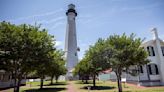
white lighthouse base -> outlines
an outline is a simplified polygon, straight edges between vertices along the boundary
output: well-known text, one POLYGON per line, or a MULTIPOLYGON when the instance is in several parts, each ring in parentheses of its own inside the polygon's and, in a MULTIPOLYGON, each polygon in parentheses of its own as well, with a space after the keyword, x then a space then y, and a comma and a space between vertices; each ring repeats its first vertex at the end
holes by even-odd
POLYGON ((66 77, 65 75, 65 79, 70 81, 73 80, 78 80, 79 77, 77 76, 73 76, 73 73, 71 72, 67 72, 66 77))

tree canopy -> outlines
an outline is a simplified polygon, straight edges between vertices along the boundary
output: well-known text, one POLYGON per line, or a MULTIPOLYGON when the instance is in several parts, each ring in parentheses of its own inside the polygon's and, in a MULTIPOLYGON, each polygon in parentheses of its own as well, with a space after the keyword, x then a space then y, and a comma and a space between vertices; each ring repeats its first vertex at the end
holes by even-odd
POLYGON ((17 25, 11 24, 7 22, 1 22, 0 25, 0 59, 1 67, 0 69, 3 69, 9 72, 14 75, 13 76, 15 81, 15 87, 17 84, 17 86, 14 90, 15 92, 19 92, 19 86, 22 79, 29 73, 35 69, 39 68, 40 67, 45 68, 41 66, 51 59, 50 56, 50 52, 54 50, 54 45, 55 45, 54 41, 55 41, 53 36, 48 34, 47 30, 45 29, 41 29, 39 25, 38 26, 26 25, 28 24, 17 25))

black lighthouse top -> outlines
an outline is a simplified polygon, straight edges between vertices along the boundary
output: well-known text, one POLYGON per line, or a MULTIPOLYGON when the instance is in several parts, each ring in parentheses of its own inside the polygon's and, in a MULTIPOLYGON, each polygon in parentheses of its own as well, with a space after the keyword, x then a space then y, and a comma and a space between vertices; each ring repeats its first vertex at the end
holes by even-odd
POLYGON ((75 9, 75 5, 73 4, 69 4, 68 7, 68 9, 66 13, 67 16, 69 12, 71 12, 75 13, 76 17, 77 15, 77 13, 75 9))

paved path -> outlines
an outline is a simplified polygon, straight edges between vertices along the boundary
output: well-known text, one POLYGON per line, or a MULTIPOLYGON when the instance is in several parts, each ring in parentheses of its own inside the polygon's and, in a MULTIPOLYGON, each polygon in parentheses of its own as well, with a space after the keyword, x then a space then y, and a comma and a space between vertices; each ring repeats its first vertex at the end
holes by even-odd
POLYGON ((71 81, 69 81, 67 87, 67 92, 77 92, 75 88, 74 87, 74 83, 71 81))

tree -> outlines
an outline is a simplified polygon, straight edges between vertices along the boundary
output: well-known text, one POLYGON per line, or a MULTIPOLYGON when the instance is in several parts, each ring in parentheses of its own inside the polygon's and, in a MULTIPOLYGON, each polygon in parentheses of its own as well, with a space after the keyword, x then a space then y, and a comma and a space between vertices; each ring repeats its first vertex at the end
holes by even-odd
POLYGON ((41 47, 37 48, 38 52, 36 58, 35 56, 35 60, 39 63, 35 65, 36 74, 40 77, 41 81, 40 83, 40 87, 42 90, 43 86, 44 79, 48 71, 47 71, 49 67, 47 67, 51 65, 51 61, 53 60, 53 56, 50 54, 53 53, 56 49, 54 48, 55 42, 54 44, 55 39, 54 41, 53 36, 48 35, 46 31, 42 31, 45 33, 41 33, 40 31, 39 36, 41 37, 37 39, 39 40, 37 42, 41 41, 39 42, 40 46, 41 47))
POLYGON ((105 59, 104 61, 104 55, 103 55, 106 51, 106 49, 104 49, 105 43, 104 44, 105 40, 101 39, 97 39, 99 40, 92 46, 91 45, 88 51, 86 51, 85 57, 88 62, 90 66, 90 70, 89 68, 90 72, 91 70, 90 75, 92 76, 93 80, 93 85, 95 88, 96 84, 96 77, 100 71, 102 71, 108 68, 109 68, 108 63, 108 61, 107 63, 105 59))
MULTIPOLYGON (((140 47, 142 42, 143 41, 139 38, 135 38, 135 35, 133 34, 129 35, 131 36, 127 36, 124 34, 120 36, 118 35, 112 35, 108 37, 105 41, 106 46, 108 47, 109 51, 113 51, 111 52, 106 52, 109 53, 104 56, 106 61, 110 63, 109 64, 112 69, 115 73, 117 77, 118 89, 119 92, 122 92, 121 77, 122 72, 126 69, 127 70, 130 68, 128 67, 139 65, 143 65, 149 62, 149 60, 147 58, 147 52, 143 49, 145 48, 140 47)), ((105 49, 104 47, 103 49, 105 49)))
POLYGON ((33 26, 24 24, 22 25, 17 25, 11 24, 7 22, 1 22, 0 25, 0 61, 3 65, 5 67, 1 67, 5 70, 13 74, 14 82, 15 83, 14 92, 19 92, 19 87, 22 79, 26 77, 25 76, 36 68, 39 63, 41 63, 40 59, 38 59, 42 56, 47 58, 48 55, 47 54, 48 50, 47 47, 48 45, 48 48, 52 48, 54 44, 53 43, 53 36, 49 35, 45 29, 40 29, 40 26, 33 26))
POLYGON ((58 78, 62 75, 65 75, 67 71, 66 67, 65 66, 65 61, 59 61, 57 65, 58 65, 58 66, 54 75, 55 75, 56 84, 58 82, 58 78))
POLYGON ((73 75, 76 76, 78 75, 80 77, 78 78, 82 80, 82 83, 84 79, 86 84, 88 83, 88 81, 91 71, 90 73, 90 66, 87 60, 85 59, 87 58, 83 58, 75 67, 75 70, 73 71, 73 75))
POLYGON ((95 86, 95 80, 96 74, 97 76, 99 72, 104 70, 107 69, 112 68, 112 69, 115 73, 117 77, 118 89, 119 92, 122 92, 121 77, 123 71, 128 70, 129 70, 129 67, 133 66, 137 66, 146 64, 150 61, 147 58, 147 52, 143 49, 145 48, 140 47, 142 42, 143 41, 139 38, 136 38, 134 34, 129 35, 131 36, 127 36, 124 34, 120 36, 118 35, 112 35, 110 36, 106 39, 101 39, 101 38, 92 46, 90 46, 89 50, 86 52, 85 57, 89 63, 90 65, 90 69, 88 70, 92 71, 90 73, 93 77, 93 86, 95 86))
POLYGON ((47 75, 51 77, 51 84, 53 84, 53 82, 54 76, 57 84, 57 81, 60 75, 62 75, 66 74, 66 70, 67 71, 65 67, 65 62, 63 58, 64 53, 62 53, 64 52, 60 50, 56 50, 51 54, 53 58, 52 59, 49 66, 47 72, 48 70, 47 75))

